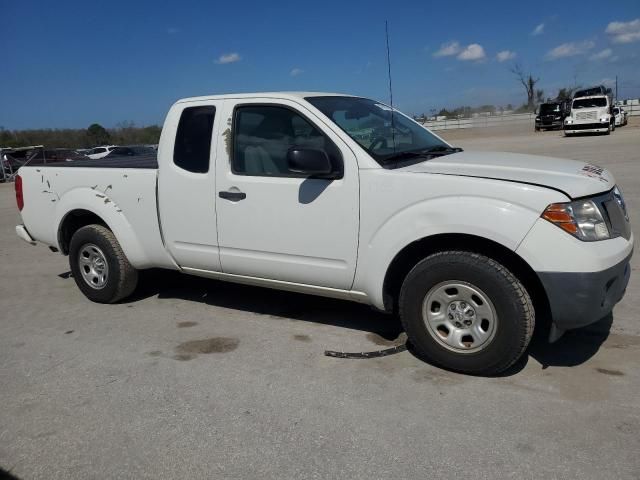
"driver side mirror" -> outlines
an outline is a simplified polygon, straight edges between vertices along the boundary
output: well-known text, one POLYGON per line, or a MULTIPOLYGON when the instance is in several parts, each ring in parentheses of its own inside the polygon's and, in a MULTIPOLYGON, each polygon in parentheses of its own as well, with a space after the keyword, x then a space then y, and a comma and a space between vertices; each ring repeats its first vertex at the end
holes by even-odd
POLYGON ((303 148, 293 147, 287 151, 287 159, 288 167, 291 172, 303 174, 318 178, 333 178, 333 167, 330 158, 326 151, 319 149, 303 148))

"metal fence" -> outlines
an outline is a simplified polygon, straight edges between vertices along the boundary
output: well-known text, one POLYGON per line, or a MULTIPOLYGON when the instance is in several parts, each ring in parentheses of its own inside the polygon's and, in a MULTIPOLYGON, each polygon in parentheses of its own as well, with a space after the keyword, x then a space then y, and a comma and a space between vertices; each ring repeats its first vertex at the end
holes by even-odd
MULTIPOLYGON (((484 116, 479 116, 475 118, 467 118, 427 121, 423 122, 423 125, 431 130, 439 130, 458 129, 473 128, 494 127, 506 125, 521 124, 526 124, 533 125, 535 117, 535 113, 525 113, 521 114, 507 114, 503 115, 499 114, 484 116)), ((632 104, 624 105, 622 106, 629 116, 640 116, 640 104, 632 104)))
POLYGON ((523 114, 493 115, 473 118, 450 119, 437 121, 426 121, 422 124, 431 130, 461 129, 468 128, 476 128, 491 127, 515 124, 533 124, 535 115, 531 113, 523 114))

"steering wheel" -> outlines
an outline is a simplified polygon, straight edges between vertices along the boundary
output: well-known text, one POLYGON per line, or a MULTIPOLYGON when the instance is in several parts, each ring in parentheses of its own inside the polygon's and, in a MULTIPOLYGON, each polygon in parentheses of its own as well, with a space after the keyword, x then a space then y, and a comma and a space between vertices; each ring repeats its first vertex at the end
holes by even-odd
POLYGON ((379 136, 373 140, 369 147, 370 150, 376 150, 381 147, 383 146, 387 149, 387 141, 385 137, 379 136))

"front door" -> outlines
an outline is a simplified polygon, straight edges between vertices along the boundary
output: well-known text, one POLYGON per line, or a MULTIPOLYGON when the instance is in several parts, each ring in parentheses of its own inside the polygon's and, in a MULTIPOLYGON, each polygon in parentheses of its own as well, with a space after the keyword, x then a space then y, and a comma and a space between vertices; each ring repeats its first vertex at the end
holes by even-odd
POLYGON ((237 100, 227 100, 224 105, 225 124, 219 133, 216 187, 220 257, 222 272, 340 289, 351 289, 355 272, 359 226, 359 203, 358 170, 355 155, 313 112, 292 101, 257 98, 237 100), (326 150, 339 177, 331 180, 307 178, 288 170, 286 154, 293 146, 326 150))

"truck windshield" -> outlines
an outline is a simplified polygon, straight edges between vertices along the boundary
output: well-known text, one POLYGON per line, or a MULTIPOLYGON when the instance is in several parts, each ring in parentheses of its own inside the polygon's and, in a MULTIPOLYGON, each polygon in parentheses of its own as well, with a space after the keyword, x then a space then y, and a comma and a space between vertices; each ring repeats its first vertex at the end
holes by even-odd
POLYGON ((460 151, 451 147, 421 126, 401 113, 384 104, 366 98, 335 96, 306 97, 306 100, 322 112, 359 144, 380 164, 385 164, 392 161, 414 159, 414 161, 422 161, 432 156, 439 156, 460 151))
POLYGON ((540 114, 544 114, 546 115, 554 113, 560 113, 561 109, 560 108, 560 104, 542 104, 540 107, 540 114))
POLYGON ((607 107, 607 102, 606 98, 599 97, 597 98, 587 98, 574 100, 572 107, 573 109, 592 108, 607 107))

